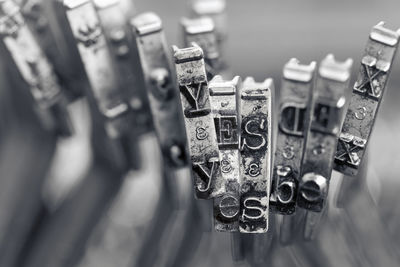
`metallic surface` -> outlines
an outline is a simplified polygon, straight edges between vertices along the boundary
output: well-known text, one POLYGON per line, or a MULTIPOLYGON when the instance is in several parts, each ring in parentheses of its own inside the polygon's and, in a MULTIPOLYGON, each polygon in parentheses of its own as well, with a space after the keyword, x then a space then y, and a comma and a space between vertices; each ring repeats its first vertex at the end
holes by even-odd
POLYGON ((294 213, 296 205, 297 186, 300 178, 301 166, 304 152, 305 138, 310 126, 311 117, 310 108, 314 85, 314 78, 316 66, 315 61, 307 65, 301 65, 297 59, 291 59, 285 66, 283 70, 283 76, 281 88, 280 115, 278 134, 277 138, 275 155, 271 197, 270 200, 270 209, 275 212, 282 214, 290 214, 294 213))
POLYGON ((221 46, 226 41, 227 37, 227 33, 226 2, 225 0, 192 0, 191 8, 194 17, 209 17, 213 19, 217 36, 217 39, 221 46))
POLYGON ((271 152, 272 140, 272 107, 271 109, 272 102, 271 95, 274 87, 272 79, 268 79, 261 83, 257 83, 250 77, 245 79, 240 97, 240 113, 241 141, 240 147, 241 151, 240 171, 241 173, 241 187, 240 191, 241 197, 241 207, 239 227, 240 232, 245 233, 265 233, 268 229, 269 199, 270 189, 270 178, 272 170, 272 150, 271 152))
POLYGON ((328 187, 333 165, 333 160, 342 123, 343 114, 345 110, 346 94, 348 87, 352 62, 351 58, 341 62, 336 61, 333 55, 328 55, 321 63, 318 72, 318 76, 316 81, 315 98, 313 105, 311 127, 307 135, 306 142, 306 150, 304 155, 298 194, 297 197, 297 205, 302 208, 316 212, 322 212, 328 191, 328 187))
POLYGON ((119 87, 121 98, 128 103, 129 109, 125 122, 121 122, 120 126, 126 135, 131 135, 133 139, 149 131, 151 127, 151 119, 149 105, 146 92, 143 86, 142 77, 142 73, 140 67, 133 35, 128 23, 131 18, 130 11, 127 11, 123 0, 113 0, 111 1, 97 0, 92 2, 94 3, 98 14, 100 25, 102 29, 115 67, 114 72, 118 82, 113 86, 119 87))
POLYGON ((191 161, 194 178, 196 196, 199 198, 208 199, 221 194, 213 188, 221 188, 216 182, 221 182, 221 176, 217 138, 214 124, 212 117, 209 97, 208 82, 205 68, 203 51, 199 46, 194 45, 190 47, 181 49, 174 47, 174 57, 177 77, 177 81, 180 92, 181 101, 191 161))
POLYGON ((215 126, 219 151, 219 155, 221 174, 220 178, 221 182, 217 181, 215 185, 221 188, 214 187, 215 191, 222 192, 214 200, 214 215, 215 229, 218 231, 227 231, 231 232, 238 231, 239 227, 238 216, 239 218, 240 203, 239 194, 240 178, 239 161, 240 163, 239 152, 239 145, 240 127, 238 121, 237 93, 241 91, 242 80, 238 75, 233 80, 225 80, 220 76, 216 75, 210 82, 209 87, 211 110, 215 126))
POLYGON ((112 138, 116 138, 120 136, 120 130, 115 122, 116 118, 123 116, 127 113, 129 106, 121 97, 121 93, 118 86, 118 79, 114 71, 115 65, 112 59, 112 55, 108 49, 105 37, 98 17, 94 5, 89 1, 83 1, 78 5, 71 1, 68 5, 64 2, 67 8, 66 13, 80 53, 91 87, 90 95, 93 99, 97 108, 105 120, 105 128, 108 135, 112 138))
POLYGON ((0 2, 0 34, 6 49, 11 60, 15 66, 31 92, 32 98, 36 105, 35 111, 40 118, 43 126, 47 129, 53 131, 57 134, 64 136, 70 135, 73 131, 68 112, 66 108, 66 99, 52 66, 41 47, 41 43, 37 41, 40 37, 35 30, 32 31, 25 22, 20 9, 13 1, 8 0, 0 2))
POLYGON ((84 77, 85 77, 83 66, 78 53, 75 41, 65 22, 64 8, 60 6, 59 1, 49 0, 22 0, 20 5, 22 13, 27 24, 37 38, 36 38, 53 67, 63 88, 62 88, 67 95, 69 103, 83 96, 84 87, 86 86, 84 77))
POLYGON ((381 22, 372 28, 361 63, 360 69, 357 80, 353 88, 353 92, 340 136, 336 154, 334 169, 346 175, 355 176, 364 156, 379 108, 392 66, 397 49, 400 36, 400 30, 394 31, 386 28, 383 22, 381 22))
POLYGON ((175 79, 171 71, 170 56, 162 26, 161 20, 155 13, 143 13, 134 18, 131 22, 135 35, 141 63, 146 82, 147 92, 153 117, 153 121, 163 154, 169 166, 176 168, 182 167, 187 164, 188 157, 186 149, 186 137, 184 128, 182 114, 179 105, 180 100, 174 83, 175 79))
POLYGON ((181 20, 181 24, 183 31, 183 40, 185 46, 188 46, 193 42, 200 46, 203 50, 206 67, 207 74, 209 79, 220 73, 224 67, 221 58, 221 53, 216 34, 214 21, 208 17, 201 17, 199 18, 190 19, 188 18, 184 18, 181 20))

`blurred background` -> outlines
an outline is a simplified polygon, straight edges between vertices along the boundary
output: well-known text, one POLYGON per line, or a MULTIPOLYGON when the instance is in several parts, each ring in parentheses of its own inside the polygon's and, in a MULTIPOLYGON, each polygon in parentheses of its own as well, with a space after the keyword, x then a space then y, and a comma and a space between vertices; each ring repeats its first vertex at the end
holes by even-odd
MULTIPOLYGON (((398 176, 400 169, 400 124, 399 107, 400 63, 396 58, 371 139, 368 157, 359 176, 351 179, 334 172, 327 213, 313 242, 296 237, 290 246, 282 246, 279 242, 279 225, 282 219, 278 216, 271 218, 271 229, 263 243, 243 238, 244 248, 240 253, 232 251, 230 234, 213 232, 210 220, 211 204, 194 200, 190 178, 186 169, 172 175, 164 167, 154 133, 150 131, 137 140, 141 166, 125 172, 96 156, 99 152, 92 140, 92 120, 86 100, 79 99, 68 106, 76 130, 74 136, 60 140, 41 128, 26 99, 18 90, 14 90, 18 85, 7 75, 8 65, 2 56, 0 66, 0 114, 0 267, 66 267, 191 266, 195 267, 224 266, 400 266, 400 194, 400 180, 398 176)), ((400 28, 400 2, 396 0, 277 0, 227 0, 228 39, 224 56, 232 73, 241 77, 252 76, 258 81, 273 77, 278 96, 283 65, 292 57, 297 57, 303 64, 314 60, 318 62, 331 52, 342 61, 349 57, 354 58, 353 84, 370 30, 379 21, 386 21, 386 26, 392 29, 400 28)), ((161 17, 169 46, 176 44, 182 48, 181 30, 179 23, 181 17, 190 15, 190 2, 182 0, 134 0, 135 13, 154 11, 161 17)))

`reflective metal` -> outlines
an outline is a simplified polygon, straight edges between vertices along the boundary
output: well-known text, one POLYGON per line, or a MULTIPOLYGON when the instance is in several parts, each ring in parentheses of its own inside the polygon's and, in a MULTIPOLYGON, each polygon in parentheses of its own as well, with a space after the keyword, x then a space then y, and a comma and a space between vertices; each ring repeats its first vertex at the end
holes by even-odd
MULTIPOLYGON (((5 49, 11 65, 15 66, 25 84, 29 89, 35 106, 35 110, 45 128, 52 131, 62 136, 67 136, 73 133, 72 127, 67 109, 67 101, 52 65, 49 61, 44 52, 39 41, 40 37, 36 31, 30 29, 23 18, 20 8, 11 0, 0 1, 0 33, 5 49)), ((47 26, 47 21, 43 21, 43 27, 47 26)))
POLYGON ((112 63, 114 67, 114 74, 117 80, 113 87, 119 88, 120 98, 127 102, 129 110, 123 126, 121 122, 121 130, 127 135, 133 135, 133 139, 139 135, 148 132, 150 127, 151 121, 149 106, 145 89, 143 88, 142 73, 138 63, 138 58, 134 43, 132 32, 128 24, 131 18, 126 10, 122 0, 94 0, 93 2, 97 10, 100 25, 107 43, 112 63))
POLYGON ((108 49, 105 36, 102 29, 94 6, 90 0, 83 1, 64 1, 67 17, 78 46, 79 51, 91 86, 90 95, 98 110, 104 119, 105 127, 108 136, 114 139, 121 135, 121 129, 117 119, 125 116, 128 112, 129 106, 121 96, 121 92, 118 85, 118 78, 114 71, 116 67, 112 59, 112 55, 108 49))
POLYGON ((341 62, 336 61, 333 55, 328 55, 321 63, 318 72, 318 76, 316 81, 315 100, 313 106, 311 126, 307 136, 306 145, 299 185, 299 189, 297 197, 297 205, 305 209, 316 212, 321 212, 323 208, 327 193, 333 165, 333 161, 338 138, 342 123, 346 100, 346 91, 348 87, 352 62, 351 58, 341 62))
POLYGON ((238 231, 238 219, 240 206, 239 191, 240 182, 239 159, 239 142, 240 130, 238 120, 237 94, 241 91, 242 80, 238 75, 233 80, 224 80, 221 76, 217 75, 210 81, 209 86, 210 100, 211 110, 215 126, 219 151, 219 155, 221 174, 220 181, 216 181, 214 190, 222 193, 214 199, 214 215, 215 229, 218 231, 230 231, 228 232, 238 231))
POLYGON ((208 17, 202 17, 193 19, 185 18, 181 19, 181 23, 183 30, 183 37, 185 46, 189 46, 193 42, 200 46, 203 50, 206 67, 207 74, 209 79, 220 73, 224 68, 221 58, 220 48, 217 40, 217 36, 215 31, 215 27, 214 23, 212 19, 208 17))
POLYGON ((271 105, 273 100, 271 96, 274 89, 273 80, 269 78, 262 83, 257 83, 250 77, 245 79, 240 97, 240 119, 239 123, 241 128, 241 141, 240 145, 241 153, 240 171, 241 175, 241 207, 239 227, 241 233, 265 233, 268 229, 269 199, 270 189, 270 180, 272 169, 272 111, 271 105))
POLYGON ((179 105, 180 100, 174 83, 175 79, 171 71, 170 56, 162 26, 161 20, 155 13, 143 13, 134 18, 131 23, 135 36, 141 63, 146 82, 147 92, 153 117, 153 121, 163 154, 169 166, 174 167, 182 167, 187 164, 186 139, 182 115, 179 105))
POLYGON ((179 87, 187 137, 194 178, 196 196, 199 198, 208 199, 218 195, 221 193, 213 188, 222 188, 215 183, 220 180, 221 175, 218 145, 214 123, 212 117, 209 97, 208 82, 205 67, 203 50, 194 43, 191 47, 180 49, 174 46, 174 56, 177 78, 177 82, 179 87))
POLYGON ((340 136, 335 158, 335 162, 334 169, 346 175, 355 176, 363 159, 379 108, 392 66, 399 42, 400 34, 400 30, 394 31, 386 28, 384 22, 381 22, 372 28, 361 63, 360 69, 357 80, 353 88, 353 92, 340 136))
POLYGON ((310 127, 311 115, 310 110, 314 84, 314 76, 317 63, 313 62, 308 65, 301 65, 297 59, 291 59, 285 66, 283 70, 283 76, 281 90, 280 112, 279 127, 277 139, 274 163, 273 183, 270 201, 270 209, 275 212, 282 214, 294 214, 296 203, 297 188, 305 146, 305 137, 310 127))

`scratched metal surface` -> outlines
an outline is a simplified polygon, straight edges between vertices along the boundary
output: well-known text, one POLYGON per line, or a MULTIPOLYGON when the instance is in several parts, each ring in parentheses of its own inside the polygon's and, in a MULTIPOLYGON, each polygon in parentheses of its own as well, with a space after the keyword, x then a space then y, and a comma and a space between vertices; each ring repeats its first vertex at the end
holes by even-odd
MULTIPOLYGON (((257 266, 397 266, 400 259, 400 206, 396 204, 400 199, 400 181, 398 177, 400 162, 400 144, 397 140, 400 134, 400 123, 399 108, 400 64, 397 56, 371 140, 369 150, 368 167, 364 169, 363 174, 351 189, 351 197, 345 197, 344 209, 336 209, 334 194, 342 177, 336 173, 332 176, 328 214, 315 241, 306 243, 297 241, 293 246, 281 247, 275 237, 272 249, 266 253, 267 262, 257 266)), ((273 77, 279 95, 281 69, 288 59, 294 56, 305 62, 322 59, 329 51, 341 59, 352 57, 355 61, 353 75, 356 74, 370 28, 380 20, 385 20, 391 28, 400 27, 400 2, 396 0, 339 0, 335 1, 305 0, 270 1, 262 0, 242 1, 228 0, 229 39, 225 55, 233 74, 243 76, 252 75, 258 81, 262 81, 267 77, 273 77)), ((151 230, 148 225, 153 215, 164 210, 153 202, 162 199, 159 174, 154 169, 161 169, 159 163, 145 165, 144 171, 127 179, 106 213, 98 222, 75 267, 138 266, 142 242, 151 230)), ((0 136, 5 140, 1 144, 1 176, 32 177, 32 182, 41 180, 52 152, 54 140, 48 139, 30 123, 21 121, 32 130, 29 135, 27 129, 14 124, 6 132, 0 129, 0 136), (37 170, 31 173, 30 168, 37 170)), ((247 262, 236 263, 232 261, 229 234, 202 230, 202 235, 188 243, 188 248, 193 251, 187 259, 174 266, 250 266, 247 262)), ((188 14, 186 0, 135 0, 136 8, 139 12, 151 10, 158 13, 163 20, 167 38, 170 44, 179 44, 179 18, 188 14)), ((159 153, 155 147, 155 138, 148 138, 142 144, 147 148, 144 157, 149 162, 157 161, 159 153)), ((41 206, 36 202, 14 207, 21 212, 25 209, 34 214, 41 206)), ((5 221, 5 214, 16 213, 7 203, 2 202, 0 216, 5 221)), ((160 254, 160 261, 168 258, 169 248, 165 246, 160 254)), ((185 211, 185 207, 172 211, 172 217, 177 218, 185 211)), ((59 236, 65 222, 60 222, 60 231, 52 230, 54 236, 59 236)), ((159 238, 157 230, 153 242, 161 242, 169 237, 159 238)), ((30 119, 29 115, 20 110, 17 116, 30 119)), ((22 226, 23 234, 28 235, 29 228, 22 226)), ((150 249, 144 257, 155 257, 150 249)), ((26 224, 29 219, 20 219, 18 223, 26 224)), ((41 252, 48 256, 52 253, 50 249, 41 252)), ((183 181, 182 188, 192 188, 183 181)), ((40 194, 36 188, 30 194, 40 194)), ((30 186, 23 183, 12 186, 30 186)), ((162 266, 161 262, 155 262, 156 266, 162 266)), ((28 259, 25 266, 31 266, 28 259)), ((16 259, 8 259, 10 263, 16 259)))

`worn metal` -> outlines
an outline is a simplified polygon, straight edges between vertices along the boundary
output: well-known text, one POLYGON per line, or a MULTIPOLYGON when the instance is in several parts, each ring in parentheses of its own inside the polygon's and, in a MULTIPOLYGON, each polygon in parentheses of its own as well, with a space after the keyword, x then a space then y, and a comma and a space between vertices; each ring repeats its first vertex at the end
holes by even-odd
POLYGON ((215 26, 213 20, 208 17, 201 17, 192 19, 186 18, 182 18, 181 23, 183 31, 183 40, 185 46, 188 46, 193 42, 200 46, 203 50, 204 54, 204 58, 206 66, 207 75, 209 79, 220 73, 224 68, 224 64, 222 63, 220 49, 218 44, 217 37, 215 30, 215 26))
POLYGON ((148 132, 151 127, 151 121, 150 110, 146 92, 142 78, 142 74, 132 32, 129 26, 129 22, 132 18, 129 14, 132 12, 127 11, 123 0, 93 0, 96 8, 101 26, 113 61, 115 65, 115 74, 119 83, 115 86, 120 86, 121 96, 129 105, 129 116, 126 120, 124 131, 129 135, 133 135, 134 138, 141 134, 148 132))
POLYGON ((21 11, 27 25, 35 36, 43 51, 52 65, 62 86, 63 91, 66 95, 69 103, 73 102, 84 95, 84 89, 87 85, 85 77, 84 70, 74 39, 67 25, 63 6, 61 5, 60 1, 48 0, 20 0, 21 11))
POLYGON ((205 67, 203 50, 194 43, 191 47, 180 49, 174 45, 174 58, 177 77, 177 81, 180 92, 182 111, 183 109, 184 119, 194 179, 196 196, 203 199, 213 198, 221 193, 213 188, 222 188, 216 182, 221 180, 221 176, 218 145, 214 123, 212 117, 209 97, 208 82, 205 67))
POLYGON ((78 47, 91 87, 89 91, 89 97, 94 103, 103 118, 104 126, 108 136, 113 139, 120 138, 123 132, 121 122, 121 118, 126 117, 129 111, 129 104, 123 99, 119 85, 118 77, 115 72, 116 66, 113 60, 113 56, 108 48, 105 36, 103 31, 93 3, 90 1, 64 1, 67 17, 78 47))
POLYGON ((238 218, 240 209, 239 196, 240 176, 239 163, 240 159, 239 154, 239 141, 240 129, 238 121, 237 92, 240 92, 242 83, 241 78, 237 76, 231 80, 224 80, 221 76, 217 75, 209 82, 210 103, 212 115, 214 121, 216 132, 219 151, 219 156, 221 173, 220 180, 216 182, 215 191, 222 192, 214 200, 214 217, 215 229, 218 231, 227 231, 231 232, 238 231, 238 218))
POLYGON ((400 30, 394 31, 386 28, 383 21, 372 28, 361 63, 360 69, 357 80, 353 88, 353 92, 340 136, 335 158, 334 169, 346 175, 352 176, 356 175, 365 153, 383 95, 387 83, 399 42, 400 30))
POLYGON ((186 166, 188 163, 188 158, 186 148, 186 137, 183 122, 182 114, 180 108, 178 92, 175 87, 174 78, 171 72, 170 56, 167 47, 166 39, 162 27, 161 19, 155 13, 143 13, 134 18, 131 22, 136 39, 141 64, 146 81, 147 93, 149 99, 154 126, 158 137, 163 154, 169 166, 174 168, 186 166))
POLYGON ((33 31, 27 25, 19 7, 11 0, 5 0, 0 2, 0 35, 11 64, 15 66, 25 84, 29 87, 32 98, 35 104, 35 109, 44 127, 62 136, 67 136, 71 134, 73 130, 67 108, 67 101, 54 70, 52 66, 41 47, 38 41, 39 36, 33 31))
POLYGON ((335 152, 345 110, 346 98, 351 71, 352 63, 351 59, 341 62, 336 61, 333 55, 328 55, 320 64, 316 81, 315 98, 313 105, 311 125, 310 129, 307 135, 306 146, 301 173, 301 178, 297 198, 297 205, 305 209, 316 212, 322 212, 328 191, 328 186, 332 171, 335 152))
POLYGON ((265 233, 268 229, 269 200, 272 157, 272 153, 271 149, 272 143, 272 101, 271 97, 273 89, 273 79, 268 79, 261 83, 256 83, 253 78, 248 77, 244 82, 242 91, 240 95, 240 115, 241 137, 240 149, 241 151, 240 170, 241 178, 241 187, 240 191, 241 197, 241 208, 239 226, 240 233, 265 233))
POLYGON ((275 156, 270 202, 270 209, 274 212, 287 215, 295 213, 297 189, 305 145, 305 137, 309 129, 311 119, 310 106, 313 92, 316 63, 313 62, 308 65, 301 65, 297 59, 292 59, 284 66, 281 90, 280 114, 275 156))

